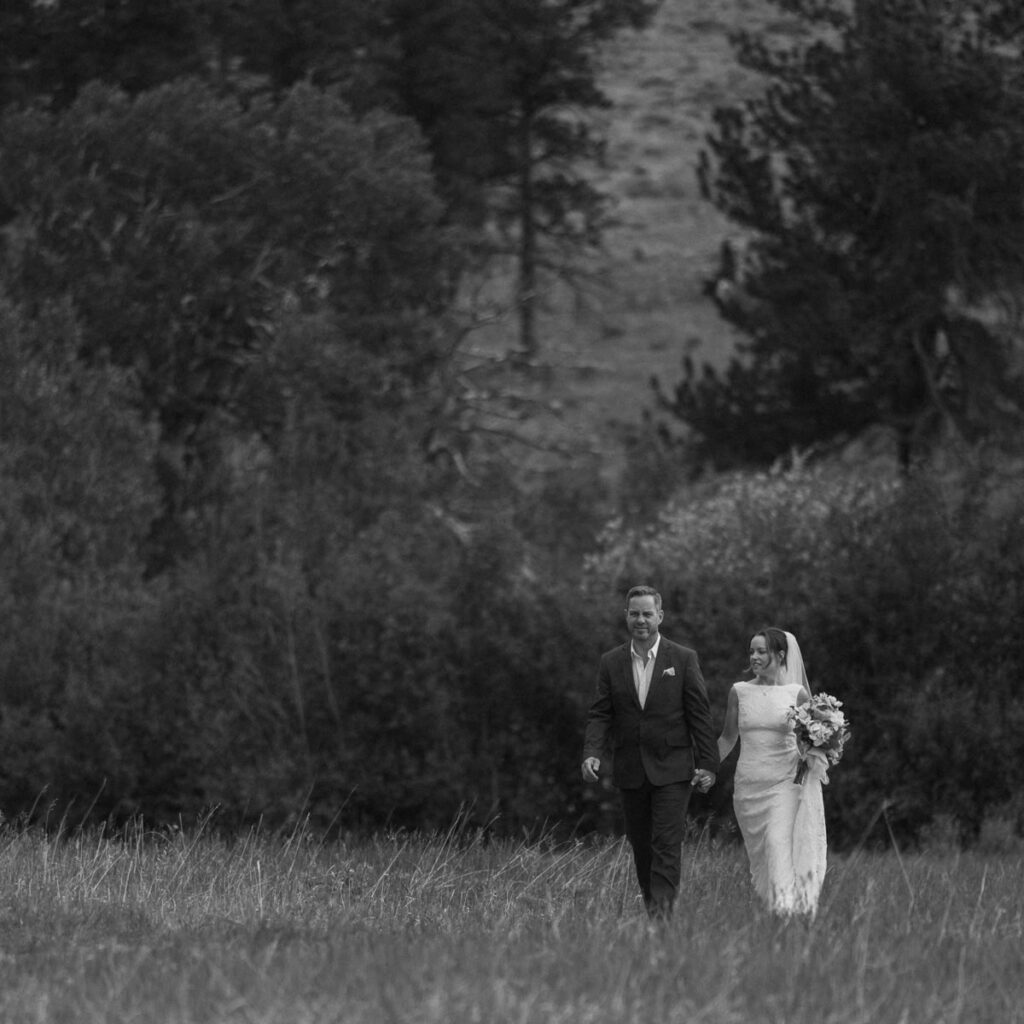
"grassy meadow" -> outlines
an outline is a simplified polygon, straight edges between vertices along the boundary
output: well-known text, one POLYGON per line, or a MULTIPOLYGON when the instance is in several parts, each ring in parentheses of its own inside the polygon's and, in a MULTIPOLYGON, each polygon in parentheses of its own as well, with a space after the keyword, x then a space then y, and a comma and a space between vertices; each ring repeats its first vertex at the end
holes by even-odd
MULTIPOLYGON (((449 833, 321 840, 302 826, 286 837, 254 831, 228 838, 204 821, 183 830, 157 833, 131 828, 57 835, 0 825, 0 1024, 564 1024, 1024 1024, 1024 848, 983 855, 940 846, 924 853, 859 851, 831 857, 821 910, 815 922, 781 922, 763 913, 752 899, 743 848, 694 834, 684 851, 683 896, 675 919, 662 929, 649 926, 638 899, 627 847, 616 839, 574 843, 493 841, 456 825, 449 833)), ((672 385, 685 350, 719 363, 733 342, 700 286, 729 227, 698 195, 693 168, 714 105, 752 88, 731 58, 726 34, 737 27, 787 29, 765 0, 665 0, 656 22, 642 34, 624 34, 606 55, 606 88, 612 100, 605 182, 616 198, 617 225, 606 237, 606 256, 584 301, 558 295, 542 325, 542 359, 552 371, 536 383, 554 414, 535 420, 538 433, 558 424, 558 440, 616 465, 619 431, 651 406, 650 376, 672 385)), ((507 349, 512 327, 505 321, 479 334, 480 352, 507 349)))
POLYGON ((575 844, 492 842, 456 827, 446 834, 321 842, 303 830, 282 838, 252 832, 228 841, 201 825, 191 831, 162 834, 89 832, 56 838, 12 828, 0 833, 0 1021, 57 1023, 240 1022, 251 1024, 434 1022, 617 1024, 636 1022, 880 1024, 1024 1022, 1024 855, 856 853, 831 859, 819 917, 811 924, 773 920, 752 903, 743 849, 695 835, 684 850, 684 901, 669 926, 652 928, 638 906, 627 849, 619 840, 575 844))

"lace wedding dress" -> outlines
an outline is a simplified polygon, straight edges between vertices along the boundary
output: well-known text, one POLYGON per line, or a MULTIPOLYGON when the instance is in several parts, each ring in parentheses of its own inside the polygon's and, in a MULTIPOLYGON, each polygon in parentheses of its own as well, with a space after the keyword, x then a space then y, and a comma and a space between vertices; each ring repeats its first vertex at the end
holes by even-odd
POLYGON ((734 782, 734 809, 748 855, 754 889, 771 911, 784 915, 815 915, 826 867, 826 837, 822 791, 822 773, 814 759, 802 785, 794 783, 799 757, 792 724, 785 715, 796 702, 800 687, 796 684, 770 686, 747 681, 735 684, 738 703, 738 724, 741 747, 734 782))

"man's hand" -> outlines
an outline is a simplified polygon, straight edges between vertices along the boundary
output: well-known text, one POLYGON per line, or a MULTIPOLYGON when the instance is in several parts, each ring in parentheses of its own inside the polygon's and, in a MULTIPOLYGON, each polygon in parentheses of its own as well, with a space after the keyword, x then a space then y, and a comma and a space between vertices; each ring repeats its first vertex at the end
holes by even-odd
POLYGON ((600 759, 593 757, 587 757, 582 764, 582 776, 584 780, 594 782, 598 781, 598 774, 600 767, 600 759))
POLYGON ((707 793, 715 783, 716 779, 716 775, 708 770, 702 769, 697 769, 691 779, 691 786, 697 789, 702 793, 707 793))

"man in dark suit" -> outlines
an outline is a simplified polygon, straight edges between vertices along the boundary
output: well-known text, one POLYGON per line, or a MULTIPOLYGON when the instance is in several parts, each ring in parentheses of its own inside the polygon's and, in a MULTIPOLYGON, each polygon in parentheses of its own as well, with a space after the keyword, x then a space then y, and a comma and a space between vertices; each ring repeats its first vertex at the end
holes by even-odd
POLYGON ((691 788, 706 792, 713 785, 720 762, 706 689, 695 651, 662 637, 658 631, 664 615, 660 594, 650 586, 636 586, 627 595, 626 622, 632 640, 602 655, 595 694, 586 723, 582 770, 584 780, 597 781, 605 751, 612 749, 612 782, 621 792, 626 834, 633 851, 636 873, 649 915, 664 919, 671 914, 678 892, 681 869, 681 847, 691 788))

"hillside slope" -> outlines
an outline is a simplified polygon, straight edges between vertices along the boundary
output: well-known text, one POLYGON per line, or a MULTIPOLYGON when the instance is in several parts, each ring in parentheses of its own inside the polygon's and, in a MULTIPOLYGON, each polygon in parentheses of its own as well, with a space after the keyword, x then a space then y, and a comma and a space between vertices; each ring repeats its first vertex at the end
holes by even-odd
MULTIPOLYGON (((644 32, 621 34, 602 55, 602 85, 613 106, 603 116, 602 131, 608 143, 606 164, 597 173, 597 181, 613 197, 616 225, 605 234, 605 253, 593 270, 594 282, 579 295, 551 295, 552 306, 540 322, 543 372, 528 385, 536 405, 524 430, 532 437, 599 461, 602 472, 614 478, 620 465, 622 429, 637 426, 644 412, 656 406, 650 382, 654 376, 668 392, 680 377, 684 352, 721 366, 737 339, 701 288, 731 225, 699 194, 695 168, 716 105, 750 93, 757 85, 735 61, 727 36, 738 28, 785 30, 769 0, 665 0, 653 22, 644 32)), ((512 317, 479 331, 474 341, 475 352, 494 354, 515 347, 515 326, 512 317)))

